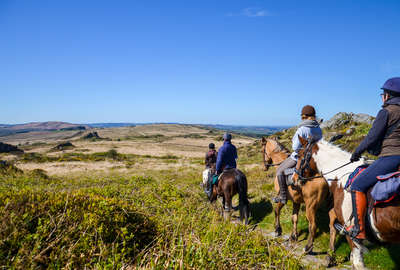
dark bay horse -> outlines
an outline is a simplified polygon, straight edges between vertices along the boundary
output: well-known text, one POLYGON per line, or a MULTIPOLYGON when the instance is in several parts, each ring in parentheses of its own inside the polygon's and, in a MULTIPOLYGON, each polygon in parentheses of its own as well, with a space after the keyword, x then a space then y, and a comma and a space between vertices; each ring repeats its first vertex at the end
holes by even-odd
MULTIPOLYGON (((290 240, 297 241, 298 236, 297 227, 299 210, 302 203, 304 203, 306 207, 306 216, 309 223, 309 232, 307 244, 304 249, 306 253, 311 253, 313 248, 313 243, 315 236, 317 227, 316 226, 316 212, 322 203, 324 202, 328 195, 328 183, 322 178, 318 179, 313 179, 313 181, 307 181, 304 185, 288 186, 288 199, 293 200, 292 221, 293 226, 290 240)), ((273 162, 274 163, 280 163, 288 157, 290 152, 282 146, 279 142, 274 139, 265 139, 261 141, 266 143, 263 146, 264 158, 267 159, 267 163, 273 162)), ((280 214, 281 210, 284 205, 281 203, 277 203, 274 209, 275 215, 275 232, 276 236, 280 236, 282 233, 282 229, 280 223, 280 214)), ((279 186, 277 178, 275 176, 274 183, 276 191, 279 192, 279 186)))
MULTIPOLYGON (((349 173, 353 172, 355 168, 363 164, 363 160, 351 164, 333 172, 324 174, 324 177, 329 180, 329 189, 333 199, 333 208, 329 211, 330 225, 330 253, 327 257, 328 266, 334 265, 334 261, 335 242, 337 232, 335 227, 346 227, 354 224, 352 212, 351 193, 344 189, 349 173)), ((400 203, 398 200, 385 205, 378 205, 372 208, 371 212, 367 214, 366 221, 366 225, 369 229, 373 237, 382 242, 393 243, 400 243, 400 203)), ((328 172, 345 164, 350 160, 351 154, 342 150, 338 147, 321 140, 319 143, 312 146, 308 145, 313 154, 310 158, 310 170, 312 171, 308 176, 316 176, 320 175, 317 171, 328 172)), ((365 269, 363 254, 366 249, 360 241, 353 241, 350 237, 345 236, 352 250, 352 263, 354 269, 365 269)), ((368 200, 372 199, 369 194, 368 200)))
POLYGON ((223 198, 223 211, 225 219, 230 218, 231 213, 232 209, 232 197, 237 194, 239 195, 239 202, 240 220, 247 225, 249 217, 250 211, 249 203, 247 195, 247 180, 245 175, 240 170, 236 169, 223 170, 225 171, 219 176, 218 184, 213 186, 213 192, 209 201, 213 202, 217 200, 218 196, 223 198))

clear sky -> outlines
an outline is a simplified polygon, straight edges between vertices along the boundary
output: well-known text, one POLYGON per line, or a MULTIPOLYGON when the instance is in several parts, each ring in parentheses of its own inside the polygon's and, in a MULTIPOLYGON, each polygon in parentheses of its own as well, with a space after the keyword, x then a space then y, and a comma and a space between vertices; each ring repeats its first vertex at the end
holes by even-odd
POLYGON ((0 0, 0 92, 1 96, 0 123, 17 123, 52 120, 79 123, 102 122, 164 122, 275 125, 290 125, 298 123, 301 107, 306 104, 314 105, 320 117, 327 119, 339 111, 376 114, 380 107, 379 89, 388 77, 400 76, 400 1, 369 0, 347 1, 263 1, 207 0, 197 1, 181 0, 84 1, 0 0))

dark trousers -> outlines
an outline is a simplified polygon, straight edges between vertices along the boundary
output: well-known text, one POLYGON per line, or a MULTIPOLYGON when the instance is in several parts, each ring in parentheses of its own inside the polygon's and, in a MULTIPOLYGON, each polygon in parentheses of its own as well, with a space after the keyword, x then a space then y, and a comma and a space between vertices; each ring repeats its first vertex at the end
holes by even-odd
POLYGON ((366 193, 370 187, 377 183, 377 176, 397 171, 400 164, 400 156, 385 156, 387 157, 382 157, 377 160, 373 163, 358 176, 354 181, 351 186, 351 191, 360 191, 366 193))

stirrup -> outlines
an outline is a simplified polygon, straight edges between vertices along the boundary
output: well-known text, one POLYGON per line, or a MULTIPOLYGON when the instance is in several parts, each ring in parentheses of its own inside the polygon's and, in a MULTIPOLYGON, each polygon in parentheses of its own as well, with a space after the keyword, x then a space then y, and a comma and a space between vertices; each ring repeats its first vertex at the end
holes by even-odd
POLYGON ((337 231, 342 235, 344 235, 349 236, 352 240, 352 241, 357 243, 361 245, 363 245, 363 239, 359 239, 355 237, 359 234, 354 230, 354 226, 349 230, 345 228, 346 227, 339 223, 334 223, 334 226, 337 231))

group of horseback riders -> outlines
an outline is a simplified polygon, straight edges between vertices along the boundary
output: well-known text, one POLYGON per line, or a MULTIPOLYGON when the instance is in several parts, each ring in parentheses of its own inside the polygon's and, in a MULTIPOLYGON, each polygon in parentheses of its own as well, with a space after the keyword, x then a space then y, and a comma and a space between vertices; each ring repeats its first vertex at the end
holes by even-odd
MULTIPOLYGON (((350 161, 355 162, 359 160, 362 154, 366 151, 379 157, 369 166, 355 179, 351 186, 351 194, 354 220, 354 224, 346 228, 349 235, 360 240, 366 239, 365 226, 365 219, 367 208, 367 198, 366 194, 369 189, 377 183, 377 176, 393 172, 398 170, 400 163, 400 77, 395 77, 386 81, 382 87, 383 92, 380 94, 383 103, 382 108, 378 113, 372 127, 364 139, 352 154, 350 161)), ((289 157, 281 163, 277 169, 277 177, 279 185, 279 195, 272 200, 276 203, 286 204, 288 199, 286 178, 285 171, 296 166, 299 152, 303 146, 299 140, 299 136, 315 142, 319 141, 322 137, 322 132, 319 123, 316 119, 316 112, 314 106, 306 105, 301 109, 301 122, 298 127, 296 132, 292 139, 292 147, 293 151, 289 157)), ((237 151, 235 146, 231 142, 232 137, 228 132, 223 135, 224 143, 218 153, 215 149, 215 145, 211 143, 205 159, 206 169, 215 166, 216 170, 212 179, 217 179, 224 169, 236 168, 237 151)), ((212 192, 212 184, 214 181, 210 180, 211 182, 207 187, 206 192, 209 198, 212 192)))

